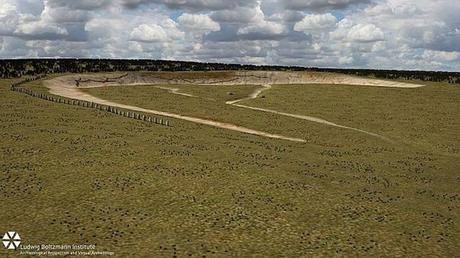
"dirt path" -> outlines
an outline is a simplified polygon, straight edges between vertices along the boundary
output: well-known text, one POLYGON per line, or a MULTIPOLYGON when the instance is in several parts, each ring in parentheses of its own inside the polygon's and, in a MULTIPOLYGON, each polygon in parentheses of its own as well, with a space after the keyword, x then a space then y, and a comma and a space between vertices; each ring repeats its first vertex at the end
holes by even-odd
POLYGON ((159 89, 167 90, 169 93, 189 97, 197 97, 190 94, 180 92, 180 89, 168 87, 162 85, 187 84, 218 85, 263 85, 248 97, 232 101, 225 102, 236 107, 271 113, 295 118, 359 132, 389 141, 389 139, 374 133, 359 129, 341 125, 319 118, 282 112, 268 109, 253 107, 245 105, 239 103, 245 100, 255 99, 263 92, 270 89, 272 84, 339 84, 384 87, 409 88, 423 87, 425 85, 388 81, 364 78, 342 75, 325 73, 305 72, 301 73, 285 72, 270 72, 256 71, 254 72, 235 72, 232 77, 225 80, 207 79, 191 79, 177 78, 176 74, 168 78, 160 78, 154 73, 150 76, 139 76, 136 74, 123 74, 117 77, 107 77, 107 74, 77 75, 69 75, 56 78, 46 81, 45 85, 49 88, 50 93, 69 98, 88 101, 100 104, 106 105, 174 118, 196 123, 239 132, 271 138, 291 141, 296 142, 306 142, 304 139, 294 138, 247 128, 232 124, 178 114, 142 108, 134 106, 117 103, 102 99, 83 92, 74 84, 78 75, 80 88, 90 88, 111 86, 134 85, 152 85, 159 89))
MULTIPOLYGON (((300 115, 289 113, 268 109, 255 107, 239 104, 237 103, 247 100, 256 99, 264 92, 271 89, 273 85, 265 84, 256 90, 247 97, 239 99, 225 102, 226 104, 241 108, 243 108, 258 111, 280 115, 299 119, 331 126, 339 128, 351 130, 362 133, 385 140, 386 141, 392 141, 388 138, 378 134, 355 128, 341 125, 319 118, 310 116, 300 115)), ((180 93, 180 89, 167 87, 155 86, 155 88, 166 90, 171 94, 179 95, 189 97, 198 97, 193 95, 181 92, 180 93)))
POLYGON ((197 97, 195 96, 194 95, 181 92, 180 93, 180 89, 176 88, 162 87, 160 86, 156 86, 154 87, 160 89, 165 90, 172 94, 184 96, 189 97, 197 97))
POLYGON ((248 109, 264 112, 276 114, 284 116, 291 117, 308 121, 322 124, 335 127, 356 131, 388 141, 392 141, 391 140, 383 136, 374 133, 359 129, 351 127, 340 125, 320 118, 309 116, 300 115, 289 113, 282 112, 274 110, 262 108, 254 107, 240 104, 236 104, 246 100, 255 99, 263 92, 267 90, 271 89, 271 85, 266 84, 254 92, 248 97, 236 100, 226 102, 226 104, 232 105, 238 107, 248 109))
POLYGON ((232 124, 188 116, 172 113, 142 108, 135 106, 122 104, 102 99, 83 92, 74 86, 55 83, 58 81, 47 81, 46 84, 51 94, 57 95, 68 98, 87 101, 103 105, 108 105, 125 109, 168 117, 187 121, 196 123, 239 132, 249 134, 271 138, 275 139, 279 139, 302 143, 306 142, 304 139, 289 137, 256 130, 243 127, 232 124))
POLYGON ((261 88, 256 89, 253 93, 248 96, 248 97, 231 101, 227 101, 226 104, 238 106, 238 105, 235 104, 241 102, 245 100, 255 99, 263 92, 267 90, 271 89, 271 85, 269 84, 263 84, 261 88))

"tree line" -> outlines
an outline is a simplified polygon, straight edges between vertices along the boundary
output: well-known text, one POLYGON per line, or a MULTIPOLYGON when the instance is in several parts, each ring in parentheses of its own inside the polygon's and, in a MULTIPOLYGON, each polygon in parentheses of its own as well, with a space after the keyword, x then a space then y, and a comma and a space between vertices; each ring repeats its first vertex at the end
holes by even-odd
POLYGON ((179 61, 152 60, 140 59, 127 60, 119 59, 9 59, 7 60, 0 60, 0 78, 16 78, 24 76, 33 76, 41 74, 64 73, 110 72, 114 72, 121 71, 125 72, 132 71, 221 71, 226 70, 275 71, 308 71, 329 72, 360 76, 372 77, 384 79, 415 80, 452 83, 456 84, 460 84, 460 72, 418 71, 386 70, 356 69, 342 69, 288 66, 254 65, 191 62, 179 61))
POLYGON ((421 71, 415 70, 411 71, 397 70, 386 70, 364 69, 344 69, 322 68, 310 68, 310 70, 321 72, 329 72, 345 74, 350 75, 370 77, 381 79, 404 80, 417 80, 424 81, 441 82, 445 82, 455 84, 460 84, 460 72, 429 71, 421 71))

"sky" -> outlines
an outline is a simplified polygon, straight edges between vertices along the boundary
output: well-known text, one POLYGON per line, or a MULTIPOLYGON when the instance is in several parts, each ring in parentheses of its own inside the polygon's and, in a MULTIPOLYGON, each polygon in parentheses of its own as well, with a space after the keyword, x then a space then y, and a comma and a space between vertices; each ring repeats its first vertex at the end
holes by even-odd
POLYGON ((228 63, 293 65, 301 66, 357 68, 460 71, 460 0, 213 0, 0 0, 0 58, 77 57, 103 58, 156 59, 228 63))

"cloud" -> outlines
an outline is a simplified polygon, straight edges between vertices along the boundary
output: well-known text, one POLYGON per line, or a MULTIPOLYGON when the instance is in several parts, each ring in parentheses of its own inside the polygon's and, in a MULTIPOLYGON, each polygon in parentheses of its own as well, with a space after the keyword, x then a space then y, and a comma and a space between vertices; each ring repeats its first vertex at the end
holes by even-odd
POLYGON ((243 39, 250 40, 274 40, 279 39, 283 36, 284 32, 284 26, 275 22, 263 20, 260 21, 255 23, 241 28, 237 31, 237 35, 243 39))
POLYGON ((212 32, 204 36, 203 39, 206 43, 207 41, 211 42, 228 42, 239 41, 240 39, 237 33, 239 29, 239 27, 235 25, 231 24, 222 24, 219 26, 222 28, 218 31, 212 32))
POLYGON ((257 1, 255 0, 234 0, 230 1, 226 0, 121 0, 122 4, 123 5, 129 8, 137 8, 142 5, 149 4, 161 4, 166 6, 172 9, 181 9, 198 11, 213 10, 225 10, 234 9, 238 7, 252 6, 256 5, 257 1))
POLYGON ((236 7, 238 8, 225 10, 216 11, 211 14, 211 18, 215 21, 216 21, 220 23, 237 23, 241 24, 250 23, 254 21, 259 14, 257 9, 244 7, 236 7))
POLYGON ((449 62, 460 61, 460 52, 456 52, 450 51, 452 52, 445 51, 441 51, 425 50, 423 54, 423 58, 427 60, 432 60, 440 62, 449 62))
POLYGON ((361 4, 367 4, 371 2, 371 0, 280 0, 287 9, 296 10, 320 11, 323 10, 331 10, 331 9, 335 10, 348 8, 354 5, 361 4))
POLYGON ((50 20, 57 23, 69 23, 73 22, 73 23, 86 21, 90 18, 88 12, 76 9, 70 9, 67 7, 61 7, 51 8, 48 6, 46 6, 42 13, 42 17, 45 17, 45 19, 50 20))
POLYGON ((308 15, 299 22, 295 24, 294 29, 296 31, 300 31, 321 30, 326 30, 334 27, 337 23, 337 18, 328 12, 327 14, 316 14, 308 15))
POLYGON ((174 21, 173 20, 168 18, 169 19, 162 20, 159 24, 166 32, 170 40, 180 40, 184 38, 185 33, 178 28, 178 24, 174 21))
POLYGON ((357 24, 350 29, 348 33, 347 38, 352 41, 363 42, 368 42, 383 41, 385 38, 383 31, 379 28, 372 24, 357 24))
POLYGON ((460 70, 460 5, 455 5, 449 0, 244 0, 81 0, 77 1, 59 0, 0 0, 0 57, 53 57, 58 56, 126 58, 166 58, 170 59, 221 62, 239 62, 246 63, 365 68, 431 69, 460 70))
POLYGON ((130 39, 134 41, 149 42, 162 42, 167 41, 168 37, 166 33, 162 27, 155 24, 151 25, 142 24, 134 29, 131 33, 130 35, 130 39))
POLYGON ((126 31, 129 31, 130 27, 129 23, 127 23, 122 20, 114 18, 104 17, 99 17, 94 19, 93 19, 86 23, 84 29, 87 32, 91 35, 91 40, 104 39, 109 39, 115 34, 118 38, 126 36, 126 31))
POLYGON ((66 7, 67 8, 73 10, 93 10, 109 6, 113 1, 109 0, 71 0, 73 1, 65 0, 46 0, 45 3, 52 8, 66 7))
POLYGON ((13 33, 13 35, 22 38, 30 40, 32 39, 39 40, 41 39, 50 40, 62 39, 69 35, 67 29, 62 27, 57 24, 46 21, 46 20, 41 19, 39 20, 30 21, 18 24, 16 28, 13 33))
POLYGON ((211 19, 208 15, 200 14, 190 14, 186 13, 178 17, 178 22, 180 26, 186 30, 191 31, 219 31, 220 27, 219 23, 216 22, 211 19))
POLYGON ((4 17, 10 14, 15 12, 16 10, 16 5, 15 7, 14 3, 8 1, 4 1, 0 7, 0 17, 4 17))

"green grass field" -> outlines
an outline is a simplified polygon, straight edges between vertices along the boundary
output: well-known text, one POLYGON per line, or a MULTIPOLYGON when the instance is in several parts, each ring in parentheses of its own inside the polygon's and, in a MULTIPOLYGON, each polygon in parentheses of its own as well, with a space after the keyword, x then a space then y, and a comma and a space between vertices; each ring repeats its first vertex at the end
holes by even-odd
MULTIPOLYGON (((95 110, 53 103, 9 91, 9 80, 0 80, 1 130, 0 158, 1 232, 13 230, 21 234, 24 243, 67 243, 96 244, 99 250, 113 251, 119 257, 204 257, 328 257, 337 256, 360 257, 456 257, 460 248, 460 100, 460 87, 434 83, 419 89, 397 89, 349 86, 313 85, 275 86, 262 97, 243 104, 305 115, 317 116, 341 124, 371 131, 393 139, 392 143, 357 132, 226 105, 225 101, 245 96, 254 90, 254 86, 173 86, 198 97, 193 98, 171 94, 164 90, 146 86, 130 86, 90 89, 85 91, 105 99, 136 106, 212 119, 308 140, 306 144, 264 138, 171 119, 172 128, 132 120, 95 110)), ((14 257, 15 253, 0 248, 0 257, 14 257)), ((35 82, 29 87, 40 88, 40 82, 35 82)))

